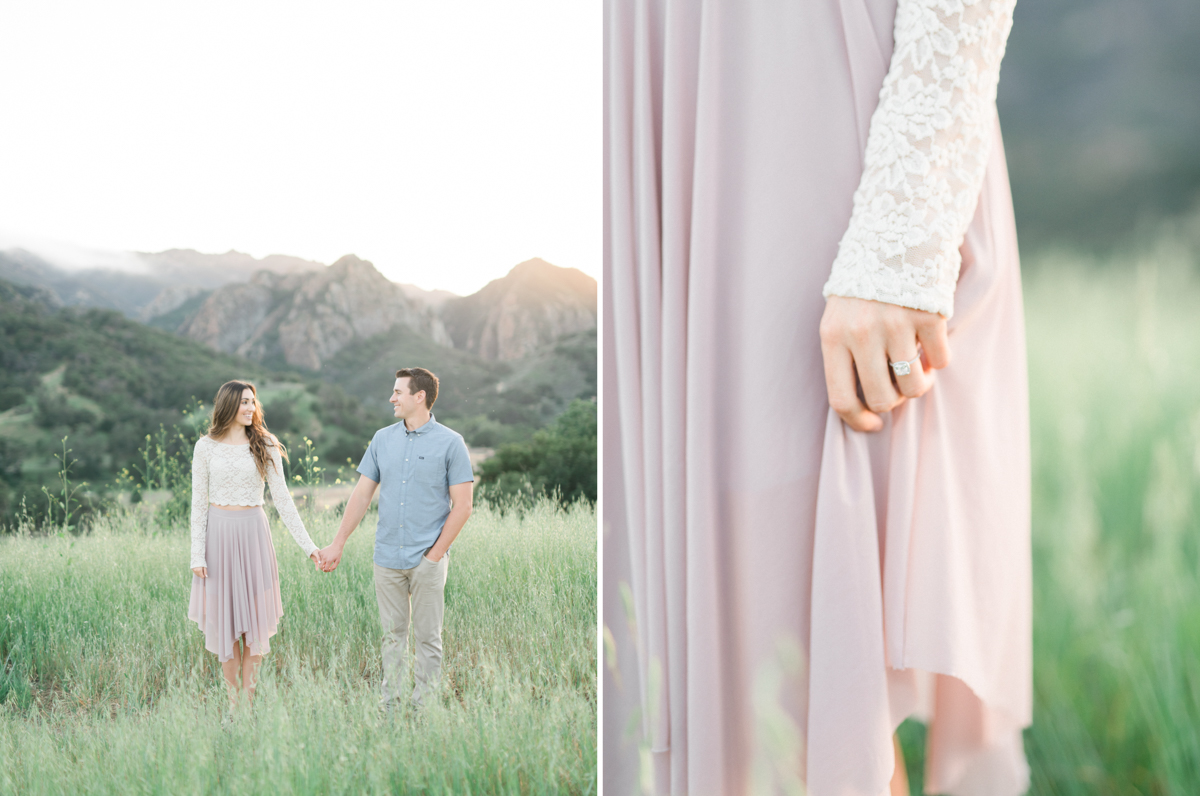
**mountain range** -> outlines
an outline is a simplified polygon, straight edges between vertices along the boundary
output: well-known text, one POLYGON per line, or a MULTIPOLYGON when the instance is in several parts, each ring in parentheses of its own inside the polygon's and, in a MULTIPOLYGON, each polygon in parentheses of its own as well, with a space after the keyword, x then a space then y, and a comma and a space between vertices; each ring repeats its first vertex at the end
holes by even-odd
MULTIPOLYGON (((132 319, 280 371, 297 370, 357 381, 351 370, 366 368, 365 352, 393 363, 415 364, 406 353, 419 351, 431 370, 472 371, 475 386, 523 383, 532 393, 542 423, 595 385, 594 364, 580 344, 596 327, 597 283, 579 270, 558 267, 539 259, 526 260, 473 295, 464 297, 391 281, 370 263, 350 253, 329 266, 279 254, 259 259, 236 251, 213 255, 178 249, 149 254, 130 252, 121 267, 83 268, 63 265, 23 249, 0 250, 0 280, 40 289, 50 305, 115 309, 132 319), (549 392, 549 404, 536 396, 549 392)), ((365 401, 373 400, 365 385, 350 391, 365 401)))
POLYGON ((52 310, 114 309, 129 319, 187 340, 292 381, 321 380, 338 386, 372 412, 386 405, 395 369, 423 365, 444 381, 437 408, 440 417, 456 421, 470 443, 486 446, 521 437, 554 419, 574 399, 596 395, 596 280, 574 269, 560 268, 537 258, 526 261, 467 297, 390 281, 369 262, 348 254, 329 266, 280 254, 259 259, 236 251, 213 255, 178 249, 155 253, 108 253, 101 267, 81 267, 79 260, 50 262, 49 257, 20 249, 0 250, 0 279, 35 293, 40 304, 52 310))
MULTIPOLYGON (((565 335, 577 334, 596 327, 597 282, 578 270, 559 268, 539 259, 526 260, 470 297, 436 296, 391 282, 368 262, 349 254, 322 270, 281 274, 266 270, 257 271, 248 282, 228 284, 204 296, 203 301, 181 321, 174 331, 215 348, 262 362, 318 370, 342 349, 401 326, 441 346, 467 351, 489 361, 514 361, 539 352, 565 335)), ((171 310, 173 324, 188 301, 171 310)))

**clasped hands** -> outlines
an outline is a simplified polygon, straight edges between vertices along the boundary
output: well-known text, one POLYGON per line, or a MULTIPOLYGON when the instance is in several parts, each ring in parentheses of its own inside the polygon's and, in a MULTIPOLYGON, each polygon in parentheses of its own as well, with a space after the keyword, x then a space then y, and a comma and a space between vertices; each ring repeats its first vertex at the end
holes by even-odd
POLYGON ((334 571, 340 562, 342 554, 342 548, 335 543, 327 547, 316 551, 310 557, 313 561, 317 570, 325 572, 330 572, 334 571))
POLYGON ((935 385, 933 370, 946 367, 951 361, 945 318, 941 315, 876 301, 836 296, 829 296, 820 324, 820 336, 829 404, 848 426, 860 432, 874 432, 883 429, 881 414, 891 411, 908 399, 922 396, 935 385), (896 375, 891 367, 892 362, 910 362, 920 356, 908 375, 896 375))

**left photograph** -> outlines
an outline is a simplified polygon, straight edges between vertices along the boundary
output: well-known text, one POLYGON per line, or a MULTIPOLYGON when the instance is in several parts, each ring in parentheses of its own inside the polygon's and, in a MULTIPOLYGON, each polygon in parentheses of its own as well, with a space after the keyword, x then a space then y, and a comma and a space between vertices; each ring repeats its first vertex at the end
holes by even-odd
POLYGON ((322 13, 285 4, 181 6, 131 2, 26 6, 0 10, 0 96, 8 121, 0 135, 0 515, 0 792, 239 793, 597 793, 597 307, 601 254, 601 20, 587 8, 524 0, 506 5, 346 4, 322 13))

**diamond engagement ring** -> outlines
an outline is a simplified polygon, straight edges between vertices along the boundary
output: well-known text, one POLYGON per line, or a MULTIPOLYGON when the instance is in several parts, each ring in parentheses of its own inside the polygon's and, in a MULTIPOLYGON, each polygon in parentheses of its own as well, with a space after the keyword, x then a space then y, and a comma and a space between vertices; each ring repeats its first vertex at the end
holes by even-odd
POLYGON ((891 366, 896 376, 908 376, 912 371, 912 366, 920 361, 920 353, 915 357, 908 361, 891 362, 891 366))

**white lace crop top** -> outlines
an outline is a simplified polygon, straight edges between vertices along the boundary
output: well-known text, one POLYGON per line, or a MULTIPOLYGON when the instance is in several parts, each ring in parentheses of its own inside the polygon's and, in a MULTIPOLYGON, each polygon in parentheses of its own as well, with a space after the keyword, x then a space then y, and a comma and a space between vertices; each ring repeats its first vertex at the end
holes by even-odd
POLYGON ((851 220, 840 244, 824 294, 881 301, 950 316, 961 263, 960 247, 976 209, 994 131, 997 84, 1016 0, 899 0, 894 25, 894 51, 869 128, 863 174, 854 196, 851 220))
MULTIPOLYGON (((208 508, 210 503, 227 506, 259 506, 264 504, 264 479, 259 475, 249 444, 237 445, 222 444, 205 435, 196 442, 192 463, 191 568, 207 567, 205 558, 208 508)), ((272 500, 283 522, 297 543, 308 557, 318 549, 309 536, 293 502, 283 474, 282 460, 278 447, 270 446, 271 466, 267 466, 267 478, 272 500)))

